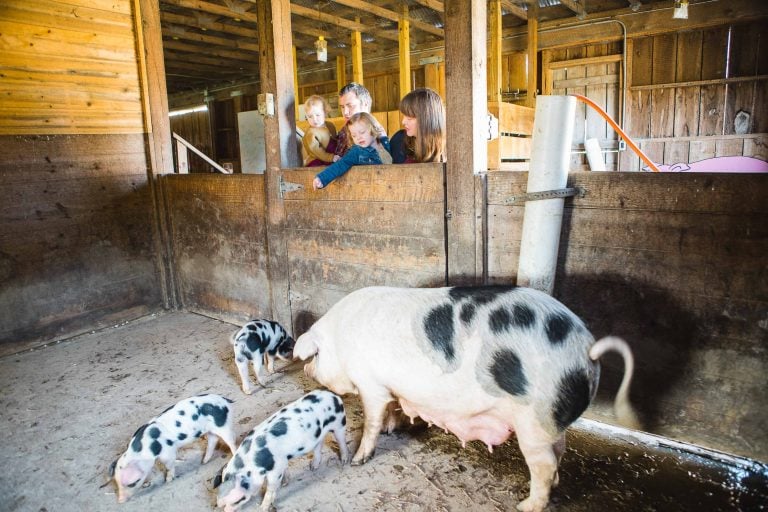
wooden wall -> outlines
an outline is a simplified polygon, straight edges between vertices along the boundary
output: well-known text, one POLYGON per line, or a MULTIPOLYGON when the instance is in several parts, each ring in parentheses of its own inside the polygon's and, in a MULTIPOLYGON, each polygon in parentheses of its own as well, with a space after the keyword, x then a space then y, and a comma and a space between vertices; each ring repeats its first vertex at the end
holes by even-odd
POLYGON ((171 236, 171 259, 180 304, 183 308, 219 318, 242 323, 250 319, 270 317, 271 312, 266 254, 264 175, 247 174, 227 175, 194 174, 184 175, 164 175, 160 179, 162 193, 168 214, 168 223, 171 236))
POLYGON ((0 111, 0 344, 17 347, 43 340, 47 341, 133 318, 162 307, 162 287, 159 283, 152 206, 131 4, 128 0, 6 0, 0 8, 0 91, 3 98, 0 111))
MULTIPOLYGON (((768 426, 768 400, 764 391, 768 362, 763 354, 766 337, 765 314, 768 309, 768 207, 768 175, 597 173, 571 173, 568 186, 584 188, 586 196, 567 200, 558 261, 555 295, 584 318, 597 337, 612 334, 624 337, 631 345, 636 356, 637 378, 633 394, 650 432, 768 461, 768 445, 761 434, 768 426)), ((490 283, 507 283, 515 280, 525 205, 510 206, 505 203, 510 196, 525 193, 528 173, 488 173, 488 272, 490 283)), ((622 362, 609 359, 604 371, 601 397, 617 390, 622 362)), ((604 408, 591 408, 590 416, 611 422, 611 413, 604 408)))

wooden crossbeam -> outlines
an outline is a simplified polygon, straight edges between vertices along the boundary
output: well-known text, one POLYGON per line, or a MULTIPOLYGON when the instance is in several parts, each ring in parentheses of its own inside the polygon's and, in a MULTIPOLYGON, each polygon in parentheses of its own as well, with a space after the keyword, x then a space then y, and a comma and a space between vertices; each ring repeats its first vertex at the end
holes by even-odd
MULTIPOLYGON (((371 28, 361 23, 353 21, 340 17, 323 13, 318 10, 308 8, 291 3, 291 13, 295 15, 330 24, 339 26, 349 31, 355 31, 367 33, 371 34, 371 28)), ((382 31, 378 31, 377 36, 394 41, 398 41, 398 34, 391 34, 382 31)))
POLYGON ((576 0, 560 0, 560 3, 568 8, 573 11, 576 15, 582 16, 586 15, 586 11, 584 5, 580 2, 576 0))
POLYGON ((257 15, 243 10, 243 12, 237 12, 229 8, 220 5, 198 0, 162 0, 166 3, 179 7, 200 11, 207 13, 225 17, 235 20, 240 20, 257 23, 257 15))
POLYGON ((526 20, 528 19, 527 11, 522 7, 515 3, 510 0, 502 0, 501 3, 502 7, 513 15, 521 19, 526 20))
MULTIPOLYGON (((343 5, 356 9, 363 12, 368 12, 382 18, 397 22, 401 19, 402 15, 394 11, 377 6, 370 2, 365 2, 361 0, 334 0, 334 2, 343 5)), ((443 29, 412 19, 408 19, 409 23, 411 27, 436 35, 442 38, 444 37, 444 33, 443 29)))

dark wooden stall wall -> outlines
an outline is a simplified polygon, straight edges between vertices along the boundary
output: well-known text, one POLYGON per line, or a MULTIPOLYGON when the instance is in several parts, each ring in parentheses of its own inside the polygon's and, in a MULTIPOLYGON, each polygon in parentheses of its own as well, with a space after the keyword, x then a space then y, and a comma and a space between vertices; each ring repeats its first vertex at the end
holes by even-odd
MULTIPOLYGON (((193 112, 170 117, 170 121, 171 131, 179 135, 205 154, 212 158, 213 154, 213 144, 211 138, 210 116, 208 110, 193 112)), ((211 172, 211 165, 193 152, 188 150, 188 164, 190 173, 200 172, 207 173, 211 172)), ((174 140, 174 149, 176 143, 174 140)))
POLYGON ((271 313, 266 250, 264 175, 222 175, 190 174, 186 175, 163 175, 160 180, 169 219, 172 265, 182 308, 238 323, 254 318, 269 318, 271 313))
POLYGON ((375 285, 400 286, 441 286, 445 284, 444 168, 443 164, 416 164, 407 166, 359 166, 318 192, 312 189, 312 183, 316 170, 281 170, 284 181, 302 184, 303 190, 285 194, 289 283, 294 334, 299 335, 336 302, 348 293, 361 287, 375 285))
MULTIPOLYGON (((768 296, 768 204, 768 175, 594 173, 572 173, 567 184, 587 190, 583 198, 567 199, 558 260, 555 295, 584 319, 597 337, 612 334, 624 337, 634 349, 637 370, 633 394, 650 432, 761 460, 768 461, 768 395, 764 392, 768 367, 766 356, 768 296)), ((489 275, 491 282, 515 282, 524 206, 503 206, 509 196, 525 192, 527 173, 488 173, 489 275)), ((616 392, 621 373, 621 362, 607 359, 599 395, 603 403, 616 392)), ((613 417, 605 407, 591 407, 588 416, 611 422, 613 417)))
MULTIPOLYGON (((637 38, 630 40, 627 132, 654 162, 666 164, 687 163, 722 156, 748 156, 768 160, 768 38, 765 34, 765 23, 761 21, 637 38), (735 120, 740 111, 749 115, 749 122, 744 130, 737 130, 735 120)), ((621 157, 621 170, 639 170, 641 162, 632 152, 624 152, 621 157)))

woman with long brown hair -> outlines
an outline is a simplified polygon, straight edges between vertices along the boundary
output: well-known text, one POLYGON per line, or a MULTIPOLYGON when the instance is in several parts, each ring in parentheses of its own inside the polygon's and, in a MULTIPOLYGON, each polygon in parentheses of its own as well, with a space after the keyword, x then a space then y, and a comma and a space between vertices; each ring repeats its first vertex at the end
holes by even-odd
POLYGON ((445 161, 445 109, 441 98, 434 90, 427 88, 420 88, 412 91, 402 98, 399 109, 403 116, 402 122, 404 129, 398 131, 391 139, 391 144, 393 163, 440 162, 445 161))

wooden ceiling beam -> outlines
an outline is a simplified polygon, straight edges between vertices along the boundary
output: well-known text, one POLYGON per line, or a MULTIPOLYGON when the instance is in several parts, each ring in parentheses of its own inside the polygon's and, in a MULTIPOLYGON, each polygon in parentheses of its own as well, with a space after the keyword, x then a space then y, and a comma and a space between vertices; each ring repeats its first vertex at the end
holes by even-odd
POLYGON ((416 0, 416 3, 440 13, 444 13, 444 5, 442 1, 436 0, 416 0))
POLYGON ((163 2, 174 6, 203 12, 232 19, 238 21, 245 21, 257 23, 257 16, 243 9, 243 12, 237 12, 229 8, 220 5, 198 0, 163 0, 163 2))
POLYGON ((163 24, 163 35, 174 40, 178 40, 199 43, 227 48, 234 50, 241 50, 252 51, 258 54, 259 50, 258 44, 237 39, 223 37, 219 37, 206 34, 199 34, 189 31, 186 27, 172 24, 163 24))
MULTIPOLYGON (((212 61, 224 59, 246 63, 258 61, 259 55, 258 50, 252 53, 253 60, 249 59, 250 55, 241 51, 223 49, 209 46, 205 50, 205 55, 212 57, 212 61)), ((170 41, 167 40, 162 42, 165 50, 172 50, 182 52, 187 52, 199 55, 203 49, 201 46, 172 40, 170 41)))
POLYGON ((501 4, 504 10, 521 19, 527 21, 528 17, 526 9, 514 3, 510 0, 502 0, 501 4))
POLYGON ((256 28, 245 25, 241 26, 233 25, 217 22, 213 22, 201 23, 199 16, 189 16, 178 14, 165 12, 161 12, 161 21, 163 25, 168 24, 172 24, 196 27, 205 30, 210 30, 230 34, 241 37, 246 37, 257 41, 256 32, 256 28))
POLYGON ((586 15, 585 7, 583 3, 576 0, 560 0, 560 3, 572 11, 579 16, 582 17, 586 15))
MULTIPOLYGON (((377 6, 370 2, 365 2, 361 0, 333 0, 333 2, 342 5, 364 12, 368 12, 376 16, 396 22, 399 22, 402 15, 397 12, 377 6)), ((426 23, 409 18, 408 20, 412 28, 415 28, 428 33, 444 38, 444 30, 426 23)))
MULTIPOLYGON (((373 29, 361 23, 353 21, 343 18, 323 13, 318 10, 308 8, 291 3, 291 13, 303 17, 313 20, 338 26, 344 28, 349 31, 357 31, 369 34, 373 34, 373 29)), ((376 36, 394 41, 398 41, 398 36, 396 32, 393 35, 383 31, 377 31, 376 36)))

